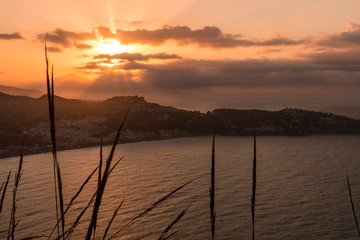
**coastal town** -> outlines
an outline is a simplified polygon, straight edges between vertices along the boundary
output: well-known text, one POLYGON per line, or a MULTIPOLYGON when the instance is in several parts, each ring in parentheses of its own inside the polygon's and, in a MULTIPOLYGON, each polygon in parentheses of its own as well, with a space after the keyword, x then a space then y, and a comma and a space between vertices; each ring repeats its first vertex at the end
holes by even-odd
MULTIPOLYGON (((247 136, 255 134, 263 135, 302 136, 318 134, 360 134, 360 120, 352 119, 348 117, 326 113, 289 108, 278 111, 223 109, 217 109, 203 113, 199 111, 189 111, 147 102, 143 97, 135 96, 112 97, 104 101, 88 101, 69 99, 59 97, 55 98, 56 134, 58 149, 70 149, 94 146, 99 146, 101 141, 105 144, 111 144, 115 136, 117 130, 127 111, 129 111, 119 142, 132 142, 208 135, 215 134, 227 136, 247 136)), ((9 95, 0 92, 0 154, 0 158, 18 155, 23 145, 25 154, 30 154, 50 151, 50 138, 47 96, 36 98, 9 95)))

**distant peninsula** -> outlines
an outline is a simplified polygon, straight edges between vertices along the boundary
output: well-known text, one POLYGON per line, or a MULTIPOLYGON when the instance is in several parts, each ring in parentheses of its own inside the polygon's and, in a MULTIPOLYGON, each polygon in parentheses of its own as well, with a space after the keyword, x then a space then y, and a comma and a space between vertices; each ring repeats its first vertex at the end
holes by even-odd
MULTIPOLYGON (((315 134, 360 134, 360 120, 334 114, 288 108, 278 111, 254 110, 218 109, 204 113, 197 111, 189 111, 147 102, 143 97, 135 96, 114 97, 103 101, 87 101, 55 97, 55 106, 56 128, 58 149, 70 149, 100 145, 101 138, 104 144, 110 144, 113 140, 115 133, 128 108, 129 112, 121 137, 120 142, 131 142, 208 135, 214 133, 221 135, 236 136, 258 135, 304 136, 315 134)), ((21 96, 13 96, 0 92, 0 158, 18 155, 23 144, 25 154, 30 154, 50 151, 50 140, 47 95, 37 98, 21 96)))

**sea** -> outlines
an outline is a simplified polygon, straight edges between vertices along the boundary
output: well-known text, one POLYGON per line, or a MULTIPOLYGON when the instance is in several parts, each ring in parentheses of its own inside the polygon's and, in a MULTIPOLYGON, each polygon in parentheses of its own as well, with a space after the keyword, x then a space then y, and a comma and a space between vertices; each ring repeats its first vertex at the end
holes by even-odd
MULTIPOLYGON (((331 240, 359 238, 351 203, 347 181, 347 175, 350 183, 355 213, 360 217, 360 135, 322 135, 301 137, 265 136, 257 136, 257 171, 255 213, 255 239, 331 240)), ((100 208, 95 235, 95 239, 102 239, 116 208, 124 201, 112 223, 105 238, 132 240, 139 239, 158 239, 168 226, 187 208, 186 214, 169 230, 170 239, 211 239, 209 192, 211 176, 212 136, 195 137, 123 144, 117 145, 113 163, 122 159, 109 176, 100 208), (188 181, 192 181, 158 205, 154 203, 188 181), (128 227, 122 228, 134 218, 137 218, 128 227), (142 217, 136 217, 150 208, 142 217)), ((252 239, 251 201, 254 146, 253 137, 243 137, 215 136, 215 239, 252 239)), ((56 223, 56 209, 53 176, 53 164, 51 152, 27 156, 25 152, 20 183, 17 191, 16 206, 16 220, 15 239, 37 236, 47 239, 56 223)), ((99 164, 101 146, 57 152, 62 178, 64 201, 66 206, 88 176, 99 164)), ((0 234, 0 240, 7 237, 13 193, 15 175, 17 171, 20 157, 0 159, 0 185, 12 171, 0 218, 0 234)), ((98 176, 96 171, 65 216, 65 230, 71 227, 88 203, 96 189, 98 176)), ((84 239, 94 206, 90 205, 72 234, 71 239, 84 239)), ((110 146, 103 146, 103 157, 105 162, 110 151, 110 146)), ((58 233, 56 229, 49 239, 55 239, 58 233)))

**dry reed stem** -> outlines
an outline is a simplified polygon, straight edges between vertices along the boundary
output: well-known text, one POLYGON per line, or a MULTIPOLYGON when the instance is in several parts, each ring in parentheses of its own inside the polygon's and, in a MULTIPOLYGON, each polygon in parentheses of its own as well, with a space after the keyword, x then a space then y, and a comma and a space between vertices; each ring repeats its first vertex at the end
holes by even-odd
POLYGON ((159 240, 164 240, 173 235, 174 234, 171 234, 167 236, 166 236, 167 234, 176 223, 179 222, 182 217, 186 214, 188 209, 189 209, 190 205, 182 211, 173 221, 172 223, 167 226, 167 227, 163 232, 158 239, 159 240))
POLYGON ((121 207, 123 204, 125 200, 125 197, 115 210, 113 215, 110 221, 109 222, 107 227, 105 231, 102 239, 105 240, 106 238, 106 234, 107 236, 108 230, 109 230, 111 225, 113 221, 117 215, 118 211, 121 207))
POLYGON ((144 216, 158 206, 163 202, 170 198, 170 197, 178 191, 185 187, 187 185, 194 181, 192 180, 188 182, 175 189, 160 199, 154 203, 148 208, 133 218, 126 224, 113 234, 109 239, 109 240, 112 239, 122 231, 134 223, 135 221, 144 216))
POLYGON ((347 183, 349 192, 350 200, 352 208, 352 213, 353 211, 354 220, 357 228, 359 239, 360 237, 360 232, 357 218, 354 206, 352 195, 351 188, 348 176, 347 177, 347 183))
POLYGON ((5 183, 5 186, 4 183, 3 184, 4 185, 3 189, 2 195, 0 201, 0 216, 4 205, 4 201, 6 194, 6 192, 8 185, 11 174, 11 171, 9 171, 9 173, 7 177, 7 179, 5 183))
MULTIPOLYGON (((99 166, 97 166, 87 178, 83 183, 79 189, 74 195, 67 206, 64 212, 64 215, 68 212, 71 207, 73 203, 80 194, 85 186, 89 181, 96 171, 97 169, 98 171, 99 166)), ((57 227, 61 220, 60 218, 57 223, 54 227, 49 236, 48 235, 48 239, 50 238, 54 231, 57 227)))
POLYGON ((9 223, 8 236, 7 238, 10 239, 14 240, 15 231, 16 225, 17 227, 18 222, 16 222, 16 208, 17 210, 16 201, 17 191, 21 177, 22 172, 23 156, 24 155, 23 150, 21 150, 20 155, 20 157, 18 171, 15 175, 15 179, 13 193, 13 197, 12 206, 11 215, 9 223))
POLYGON ((93 232, 96 228, 97 217, 101 203, 102 198, 105 188, 107 181, 112 160, 114 155, 115 149, 119 139, 121 131, 127 118, 129 111, 128 109, 123 120, 121 123, 116 135, 111 151, 107 160, 106 163, 103 175, 102 174, 100 185, 98 186, 97 195, 96 197, 92 215, 91 221, 89 225, 86 237, 87 240, 90 240, 93 232))
POLYGON ((103 158, 103 144, 102 139, 101 137, 100 152, 100 158, 99 165, 98 180, 98 188, 100 187, 101 179, 102 170, 103 158))
POLYGON ((255 238, 255 207, 256 189, 256 169, 257 165, 256 152, 256 133, 254 133, 254 143, 253 162, 253 167, 252 186, 252 192, 251 203, 252 221, 252 239, 254 240, 255 238))
POLYGON ((64 235, 61 235, 56 238, 56 240, 58 240, 66 235, 66 239, 69 239, 77 226, 78 226, 79 222, 86 211, 90 206, 94 200, 97 194, 97 192, 95 192, 85 208, 82 210, 76 219, 73 224, 69 229, 64 232, 64 235))
MULTIPOLYGON (((56 213, 56 220, 59 221, 59 210, 58 195, 57 170, 56 171, 57 165, 56 141, 55 128, 54 104, 53 102, 55 98, 51 95, 54 93, 53 84, 53 70, 52 73, 52 79, 50 82, 49 69, 49 64, 47 52, 46 38, 45 41, 45 49, 46 71, 47 90, 48 102, 49 111, 50 125, 50 132, 52 145, 53 163, 53 178, 55 195, 56 213)), ((58 237, 60 234, 60 230, 58 225, 58 237)), ((62 218, 62 224, 64 220, 62 218)))
POLYGON ((212 235, 211 235, 213 240, 215 239, 215 222, 216 218, 215 203, 215 134, 213 134, 212 149, 211 168, 211 185, 209 189, 210 201, 210 213, 211 231, 212 235))
POLYGON ((0 188, 0 194, 4 186, 5 182, 3 182, 0 188))

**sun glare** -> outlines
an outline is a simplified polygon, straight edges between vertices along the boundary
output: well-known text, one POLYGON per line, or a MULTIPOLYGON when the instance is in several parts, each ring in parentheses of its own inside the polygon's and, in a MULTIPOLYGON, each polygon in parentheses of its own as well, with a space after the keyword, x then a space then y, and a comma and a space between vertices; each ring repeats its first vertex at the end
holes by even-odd
POLYGON ((103 40, 98 43, 96 49, 99 53, 104 54, 114 54, 126 52, 132 49, 133 48, 132 46, 124 45, 120 44, 117 40, 113 39, 111 40, 103 40))

